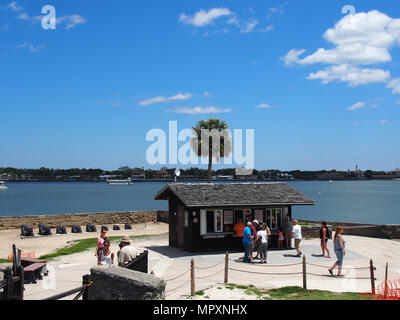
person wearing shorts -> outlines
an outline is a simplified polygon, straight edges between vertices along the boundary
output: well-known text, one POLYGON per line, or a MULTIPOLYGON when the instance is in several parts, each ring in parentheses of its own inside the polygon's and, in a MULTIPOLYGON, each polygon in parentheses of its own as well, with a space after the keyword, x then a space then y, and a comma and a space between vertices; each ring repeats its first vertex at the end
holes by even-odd
POLYGON ((333 271, 337 266, 338 268, 338 272, 337 277, 342 277, 343 275, 341 274, 343 263, 343 259, 346 253, 345 250, 345 242, 343 239, 342 235, 343 231, 343 227, 342 226, 338 226, 335 233, 334 240, 334 247, 335 253, 338 259, 333 266, 329 269, 328 270, 331 275, 333 275, 333 271))
POLYGON ((330 258, 330 253, 327 245, 329 237, 330 237, 328 228, 326 222, 322 222, 320 228, 320 238, 322 253, 321 257, 325 257, 325 250, 327 253, 327 258, 330 258))
POLYGON ((300 257, 302 253, 300 249, 300 244, 302 239, 301 226, 299 225, 297 220, 294 220, 293 222, 294 226, 292 231, 293 237, 295 241, 295 248, 297 252, 297 253, 296 257, 300 257))

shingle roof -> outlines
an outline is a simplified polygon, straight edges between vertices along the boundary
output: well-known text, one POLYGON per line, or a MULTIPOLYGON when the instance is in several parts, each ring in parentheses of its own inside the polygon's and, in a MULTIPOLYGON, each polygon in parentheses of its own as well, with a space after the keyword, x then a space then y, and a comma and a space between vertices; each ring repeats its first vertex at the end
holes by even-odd
POLYGON ((267 205, 313 205, 316 203, 311 199, 290 186, 286 183, 238 183, 216 184, 188 184, 180 183, 178 184, 170 184, 166 186, 155 195, 155 200, 166 200, 172 191, 187 207, 222 206, 233 206, 250 205, 254 206, 267 205))

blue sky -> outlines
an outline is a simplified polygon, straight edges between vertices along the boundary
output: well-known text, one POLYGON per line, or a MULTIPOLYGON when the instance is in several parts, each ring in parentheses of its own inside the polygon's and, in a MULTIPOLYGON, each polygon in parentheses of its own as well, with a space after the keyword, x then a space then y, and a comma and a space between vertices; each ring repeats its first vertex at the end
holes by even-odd
POLYGON ((358 164, 362 169, 391 170, 400 167, 399 130, 400 108, 400 5, 395 1, 300 1, 296 0, 240 1, 185 1, 181 0, 137 1, 47 1, 0 0, 0 108, 1 112, 0 165, 26 168, 47 167, 57 168, 84 167, 112 169, 125 165, 133 167, 160 168, 146 163, 146 150, 152 144, 144 140, 148 131, 156 127, 168 131, 168 121, 177 120, 179 130, 192 127, 198 120, 215 117, 225 120, 232 129, 255 129, 255 165, 256 169, 305 170, 335 169, 342 170, 352 169, 358 164), (50 3, 57 9, 57 30, 44 30, 41 25, 42 7, 50 3), (343 6, 351 4, 356 10, 354 15, 341 13, 343 6))

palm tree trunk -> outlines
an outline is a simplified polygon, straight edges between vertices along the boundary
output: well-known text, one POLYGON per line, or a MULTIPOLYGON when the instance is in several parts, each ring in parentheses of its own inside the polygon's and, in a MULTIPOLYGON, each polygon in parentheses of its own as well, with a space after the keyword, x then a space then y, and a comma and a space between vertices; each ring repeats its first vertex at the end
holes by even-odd
POLYGON ((208 183, 211 183, 211 178, 212 162, 212 150, 210 146, 209 153, 209 157, 208 172, 208 183))

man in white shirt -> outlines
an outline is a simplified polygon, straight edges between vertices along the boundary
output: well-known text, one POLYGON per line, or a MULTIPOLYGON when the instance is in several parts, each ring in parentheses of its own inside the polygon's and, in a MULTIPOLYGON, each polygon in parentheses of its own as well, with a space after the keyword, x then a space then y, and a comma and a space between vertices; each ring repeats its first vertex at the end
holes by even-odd
POLYGON ((296 257, 300 257, 302 253, 300 250, 300 243, 302 239, 301 226, 299 225, 297 220, 294 220, 293 222, 294 226, 292 232, 293 237, 295 241, 295 246, 297 253, 296 257))
POLYGON ((121 239, 120 246, 121 250, 118 253, 118 265, 121 267, 130 262, 135 258, 136 258, 136 251, 133 245, 131 245, 131 241, 129 237, 125 236, 121 239))

